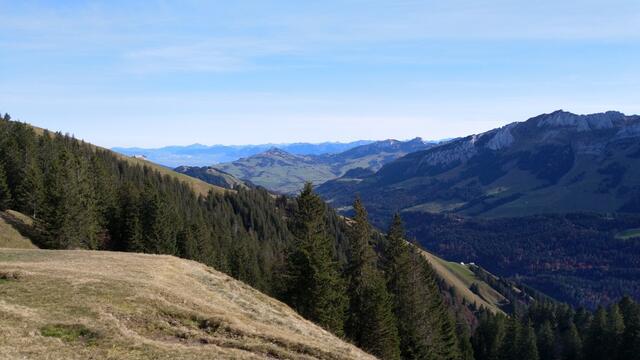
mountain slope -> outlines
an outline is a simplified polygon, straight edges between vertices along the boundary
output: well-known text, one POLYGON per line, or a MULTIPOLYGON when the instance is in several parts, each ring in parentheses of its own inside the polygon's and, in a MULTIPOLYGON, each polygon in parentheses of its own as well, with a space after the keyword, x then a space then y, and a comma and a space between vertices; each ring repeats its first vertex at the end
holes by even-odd
POLYGON ((167 256, 88 251, 2 250, 0 254, 0 275, 4 276, 0 298, 0 328, 3 334, 0 338, 0 353, 3 359, 75 359, 98 358, 160 359, 258 359, 269 358, 292 359, 369 359, 373 358, 302 318, 287 306, 219 272, 198 263, 167 256))
POLYGON ((189 176, 193 178, 199 179, 207 183, 227 189, 234 189, 237 187, 246 187, 245 183, 232 175, 210 166, 201 167, 193 166, 181 166, 174 169, 175 172, 189 176))
MULTIPOLYGON (((178 180, 190 186, 195 193, 205 196, 211 191, 218 193, 222 193, 226 191, 225 188, 204 181, 178 172, 150 161, 140 158, 134 157, 135 154, 128 156, 120 152, 113 151, 99 146, 88 143, 82 142, 96 150, 107 152, 119 159, 125 161, 129 164, 135 166, 146 167, 157 172, 163 176, 167 176, 178 180)), ((41 136, 47 134, 50 136, 55 136, 55 134, 45 129, 30 125, 28 125, 37 135, 41 136)))
POLYGON ((275 148, 262 153, 235 161, 231 163, 216 165, 218 169, 231 174, 240 179, 247 180, 256 185, 264 187, 270 190, 282 193, 293 193, 298 191, 306 181, 310 181, 316 184, 335 177, 330 167, 317 161, 314 157, 310 156, 296 155, 288 153, 280 149, 275 148))
POLYGON ((454 140, 427 150, 412 153, 386 165, 374 175, 357 182, 333 181, 319 186, 318 191, 338 208, 350 204, 353 192, 360 193, 367 205, 388 214, 394 211, 449 212, 467 215, 493 217, 581 211, 607 212, 614 211, 640 211, 640 116, 629 116, 616 112, 586 115, 575 115, 561 110, 483 133, 454 140))
POLYGON ((115 148, 112 150, 128 156, 144 156, 154 162, 173 168, 180 166, 208 166, 219 163, 234 161, 244 157, 248 157, 269 150, 275 146, 293 154, 302 155, 317 155, 329 153, 338 153, 359 146, 371 143, 371 141, 363 140, 346 143, 332 142, 327 142, 315 144, 307 143, 275 144, 243 145, 217 145, 209 146, 197 144, 186 146, 170 146, 156 149, 136 148, 115 148))
POLYGON ((377 171, 385 164, 411 152, 424 149, 434 145, 419 138, 408 141, 386 140, 360 146, 335 154, 309 155, 296 155, 276 148, 247 158, 243 158, 233 162, 216 165, 216 168, 252 183, 280 193, 295 193, 308 181, 317 185, 344 175, 351 170, 370 171, 377 171))
POLYGON ((610 303, 625 295, 640 299, 640 237, 636 234, 640 224, 640 214, 552 214, 510 218, 471 218, 448 214, 433 214, 414 212, 408 212, 403 215, 408 235, 419 240, 420 244, 441 257, 458 262, 476 262, 492 273, 505 278, 516 278, 517 282, 526 284, 560 301, 591 308, 610 303))
POLYGON ((427 150, 412 153, 386 165, 375 174, 354 179, 343 178, 320 185, 316 190, 337 209, 348 213, 355 194, 359 194, 368 208, 373 223, 383 229, 394 211, 402 212, 408 235, 439 256, 458 262, 477 262, 493 273, 506 278, 517 277, 523 282, 561 301, 591 307, 612 302, 626 293, 640 299, 640 283, 637 272, 640 251, 638 239, 624 237, 640 227, 640 216, 634 214, 622 215, 615 212, 640 213, 640 117, 613 112, 588 115, 579 115, 558 111, 480 134, 454 140, 427 150))
POLYGON ((197 194, 205 196, 211 191, 215 193, 224 193, 227 189, 204 181, 200 179, 189 176, 164 167, 149 161, 136 158, 123 156, 119 154, 115 154, 121 159, 131 164, 143 167, 147 167, 155 171, 164 176, 176 179, 190 186, 193 191, 197 194))
POLYGON ((36 247, 32 242, 28 236, 25 236, 28 231, 33 231, 33 220, 26 215, 10 210, 0 212, 0 248, 16 248, 35 249, 36 247))
POLYGON ((499 306, 506 304, 506 299, 500 294, 477 279, 469 268, 465 265, 446 261, 424 250, 421 252, 433 268, 437 275, 449 286, 453 288, 468 302, 473 304, 479 308, 484 307, 494 312, 502 312, 499 306), (488 289, 487 292, 491 292, 492 297, 486 296, 482 296, 471 291, 472 283, 477 285, 482 284, 483 288, 488 289))
POLYGON ((0 182, 8 184, 1 190, 6 192, 2 206, 30 215, 39 220, 30 238, 37 247, 53 249, 87 249, 159 253, 177 255, 213 266, 265 292, 270 292, 273 286, 274 267, 281 263, 283 252, 291 237, 282 214, 271 195, 265 191, 248 189, 230 191, 196 180, 207 188, 222 189, 205 196, 193 192, 195 179, 152 164, 148 166, 143 160, 128 158, 61 134, 55 134, 33 128, 23 123, 0 119, 0 154, 2 158, 0 182), (155 171, 156 166, 165 172, 155 171), (194 182, 182 181, 183 177, 194 182))

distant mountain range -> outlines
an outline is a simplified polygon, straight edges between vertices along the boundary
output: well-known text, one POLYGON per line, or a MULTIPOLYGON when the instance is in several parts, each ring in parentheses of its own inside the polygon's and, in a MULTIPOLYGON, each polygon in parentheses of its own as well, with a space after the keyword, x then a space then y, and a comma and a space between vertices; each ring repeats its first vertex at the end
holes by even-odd
POLYGON ((579 211, 605 212, 626 211, 640 211, 640 116, 626 116, 618 111, 587 115, 578 115, 563 111, 556 111, 486 132, 457 139, 423 151, 414 152, 385 165, 377 173, 355 179, 340 178, 318 186, 318 191, 338 209, 352 204, 354 194, 359 193, 372 212, 387 217, 395 211, 410 212, 445 213, 488 217, 517 216, 547 213, 565 213, 579 211))
POLYGON ((275 147, 293 154, 304 155, 313 155, 337 153, 345 151, 358 146, 373 143, 369 140, 361 140, 347 143, 333 142, 327 142, 315 144, 309 143, 274 144, 244 145, 217 145, 209 146, 198 144, 186 146, 170 146, 152 149, 146 148, 113 148, 112 150, 128 156, 143 157, 150 161, 172 168, 180 166, 208 166, 220 163, 234 161, 244 157, 248 157, 268 150, 275 147))
MULTIPOLYGON (((264 187, 275 192, 287 194, 295 193, 308 181, 317 185, 344 175, 353 175, 372 174, 385 164, 409 153, 426 149, 435 145, 435 142, 427 142, 419 138, 407 141, 387 140, 375 142, 355 147, 340 153, 333 153, 302 155, 294 154, 279 148, 272 148, 264 152, 228 163, 218 164, 213 167, 217 170, 253 184, 264 187)), ((220 186, 221 179, 211 177, 213 172, 211 167, 190 168, 180 167, 175 170, 220 186)))

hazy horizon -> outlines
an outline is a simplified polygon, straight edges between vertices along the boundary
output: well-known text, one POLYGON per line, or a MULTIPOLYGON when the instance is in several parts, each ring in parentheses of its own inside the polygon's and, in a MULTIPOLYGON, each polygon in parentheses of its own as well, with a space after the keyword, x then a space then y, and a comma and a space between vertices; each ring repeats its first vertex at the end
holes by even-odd
MULTIPOLYGON (((520 120, 516 120, 496 125, 495 127, 488 128, 475 132, 466 133, 442 138, 428 138, 424 136, 417 135, 405 138, 390 137, 382 138, 354 138, 343 140, 337 140, 329 139, 314 141, 304 141, 294 140, 286 142, 273 142, 273 141, 250 143, 200 143, 202 142, 170 143, 153 146, 140 146, 135 144, 127 145, 106 146, 95 142, 91 139, 82 137, 73 132, 62 129, 43 127, 51 131, 59 131, 63 133, 67 133, 79 139, 110 149, 135 149, 156 150, 171 147, 187 147, 194 146, 213 147, 217 146, 236 147, 246 147, 272 145, 276 147, 285 145, 302 144, 320 145, 321 144, 347 144, 362 141, 372 142, 388 140, 407 141, 417 138, 421 138, 424 142, 441 142, 457 138, 484 133, 484 132, 507 125, 514 122, 521 122, 533 117, 544 114, 552 113, 553 111, 544 112, 532 115, 520 120)), ((27 121, 17 118, 12 119, 25 122, 38 126, 38 124, 27 121)), ((593 113, 580 113, 568 111, 578 115, 587 115, 593 113)), ((619 111, 612 109, 595 112, 602 113, 609 111, 619 111)), ((622 112, 626 115, 639 115, 635 113, 628 113, 622 112)), ((567 111, 563 109, 557 109, 556 111, 567 111)))
POLYGON ((640 33, 635 29, 640 20, 640 2, 628 0, 602 1, 588 0, 523 2, 501 1, 332 1, 303 4, 294 1, 260 2, 149 1, 139 5, 124 1, 93 2, 0 1, 0 110, 34 125, 70 133, 102 146, 155 148, 169 145, 206 144, 247 144, 398 139, 445 139, 477 133, 559 109, 583 114, 612 110, 640 114, 640 66, 640 33))

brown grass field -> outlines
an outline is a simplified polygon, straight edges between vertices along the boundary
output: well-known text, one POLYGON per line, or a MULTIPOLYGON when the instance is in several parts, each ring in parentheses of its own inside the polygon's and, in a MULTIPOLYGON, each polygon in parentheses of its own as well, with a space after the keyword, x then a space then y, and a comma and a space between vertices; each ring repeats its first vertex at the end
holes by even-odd
POLYGON ((33 220, 30 218, 20 213, 10 210, 4 212, 0 212, 0 248, 16 248, 33 249, 37 248, 33 244, 30 239, 21 234, 17 227, 21 226, 24 228, 33 226, 33 220))
POLYGON ((495 313, 503 313, 498 304, 507 300, 505 298, 486 283, 476 278, 474 274, 467 268, 460 264, 448 262, 424 250, 419 250, 430 264, 438 276, 442 278, 448 285, 454 287, 459 294, 469 303, 473 303, 478 307, 484 307, 495 313), (476 294, 469 289, 474 282, 480 288, 480 295, 476 294))
POLYGON ((168 256, 92 251, 57 251, 22 249, 0 249, 0 359, 374 359, 369 355, 304 319, 287 306, 230 277, 201 264, 168 256))

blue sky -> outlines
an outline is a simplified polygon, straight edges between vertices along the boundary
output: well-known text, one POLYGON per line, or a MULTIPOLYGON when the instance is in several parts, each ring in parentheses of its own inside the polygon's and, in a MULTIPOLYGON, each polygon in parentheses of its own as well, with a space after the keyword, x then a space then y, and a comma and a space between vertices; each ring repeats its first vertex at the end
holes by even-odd
POLYGON ((159 146, 173 144, 233 144, 420 137, 438 139, 475 133, 557 109, 586 113, 613 109, 629 113, 640 112, 640 0, 492 1, 332 0, 316 1, 25 1, 0 0, 0 111, 36 125, 67 132, 103 146, 159 146))

